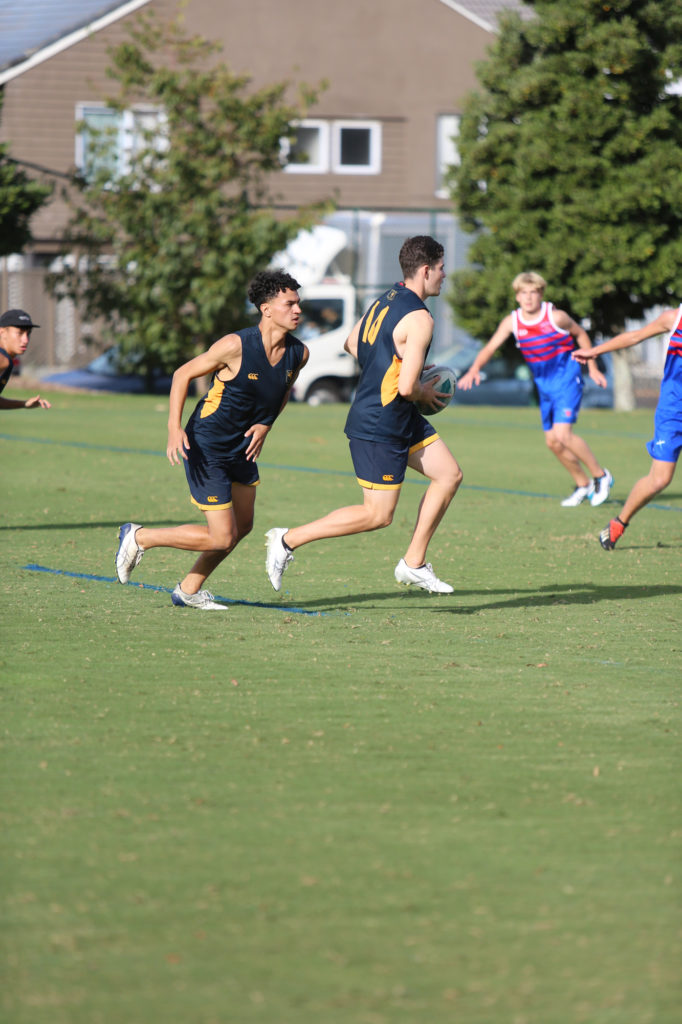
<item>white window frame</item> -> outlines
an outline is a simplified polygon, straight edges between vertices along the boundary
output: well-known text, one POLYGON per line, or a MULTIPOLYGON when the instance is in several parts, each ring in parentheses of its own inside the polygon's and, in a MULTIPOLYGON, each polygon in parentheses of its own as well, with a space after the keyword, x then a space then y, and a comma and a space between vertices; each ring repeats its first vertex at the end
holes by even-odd
POLYGON ((340 120, 332 122, 332 172, 337 174, 356 175, 375 175, 381 173, 382 137, 382 126, 380 122, 367 120, 340 120), (341 137, 344 129, 366 129, 369 133, 369 161, 367 165, 351 165, 343 164, 341 160, 341 137))
POLYGON ((435 195, 439 198, 449 198, 450 194, 444 183, 446 169, 451 166, 458 166, 461 161, 456 141, 459 131, 461 119, 460 115, 454 114, 443 114, 437 116, 436 131, 436 182, 435 195))
MULTIPOLYGON (((293 162, 284 164, 284 172, 292 174, 317 174, 329 172, 330 130, 330 122, 320 119, 304 119, 295 123, 294 128, 304 128, 310 130, 317 130, 319 133, 318 146, 320 157, 319 162, 293 162)), ((283 141, 282 148, 282 159, 286 161, 291 151, 291 145, 288 139, 283 141)))
MULTIPOLYGON (((75 116, 77 125, 87 121, 87 114, 111 113, 113 123, 116 119, 117 134, 120 130, 120 116, 105 104, 100 102, 78 102, 76 106, 75 116)), ((81 128, 78 128, 75 137, 75 162, 77 169, 81 172, 85 172, 86 144, 86 138, 87 132, 81 128)))
MULTIPOLYGON (((108 111, 113 112, 116 123, 116 158, 115 175, 120 176, 130 172, 130 158, 137 150, 136 140, 138 132, 138 119, 151 115, 157 118, 160 126, 165 125, 166 117, 162 109, 156 106, 139 106, 122 111, 115 111, 104 102, 78 102, 76 106, 76 122, 87 122, 87 114, 108 111)), ((76 133, 75 144, 75 160, 77 168, 81 171, 85 170, 84 164, 86 150, 85 131, 81 130, 76 133)), ((165 136, 159 135, 159 151, 167 150, 167 140, 165 136)))

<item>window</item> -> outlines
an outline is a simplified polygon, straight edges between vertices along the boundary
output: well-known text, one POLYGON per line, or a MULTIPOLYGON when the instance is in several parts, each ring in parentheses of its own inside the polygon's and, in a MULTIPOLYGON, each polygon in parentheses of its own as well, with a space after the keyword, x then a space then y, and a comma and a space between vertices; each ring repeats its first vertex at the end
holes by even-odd
POLYGON ((355 174, 378 174, 381 169, 381 125, 376 122, 339 121, 333 124, 332 166, 334 173, 355 174))
POLYGON ((82 126, 76 137, 76 165, 86 177, 92 178, 102 170, 107 170, 112 180, 131 171, 131 157, 149 145, 150 133, 158 152, 165 152, 168 142, 165 133, 165 114, 156 108, 137 108, 133 110, 118 111, 101 104, 77 104, 76 119, 82 126))
POLYGON ((459 165, 460 159, 456 141, 459 133, 460 117, 456 115, 440 115, 437 119, 436 162, 436 196, 440 198, 449 198, 449 192, 445 183, 445 175, 448 168, 454 165, 459 165))
POLYGON ((284 141, 282 147, 282 159, 287 173, 301 173, 378 174, 381 169, 381 126, 379 122, 357 121, 344 121, 303 120, 296 127, 296 136, 293 142, 284 141))
POLYGON ((296 136, 294 142, 285 141, 283 145, 283 157, 287 161, 285 169, 288 173, 326 173, 329 169, 329 126, 327 122, 319 120, 303 120, 296 127, 296 136))
POLYGON ((302 320, 296 331, 296 336, 301 340, 307 340, 336 329, 342 326, 344 314, 344 304, 343 299, 323 298, 305 300, 301 301, 302 320))
POLYGON ((117 160, 114 142, 117 138, 119 115, 116 111, 103 106, 90 106, 80 105, 77 109, 76 118, 85 125, 76 137, 76 166, 90 180, 103 169, 109 170, 112 176, 116 174, 117 160), (108 148, 104 142, 110 138, 112 145, 108 148))

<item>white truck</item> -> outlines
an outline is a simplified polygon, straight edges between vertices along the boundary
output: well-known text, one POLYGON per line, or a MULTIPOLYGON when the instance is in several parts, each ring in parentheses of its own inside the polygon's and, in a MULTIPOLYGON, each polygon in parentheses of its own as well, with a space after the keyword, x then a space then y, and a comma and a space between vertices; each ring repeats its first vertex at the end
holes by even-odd
POLYGON ((284 252, 275 257, 272 265, 286 269, 299 283, 303 316, 295 335, 308 346, 310 355, 293 388, 293 399, 315 405, 350 400, 358 375, 357 361, 345 351, 344 344, 356 319, 357 292, 349 277, 335 266, 336 257, 347 247, 348 239, 344 231, 324 224, 298 234, 284 252))
POLYGON ((293 389, 293 399, 313 405, 350 400, 358 377, 358 366, 356 360, 345 350, 344 344, 356 320, 356 290, 350 282, 332 280, 302 287, 301 294, 304 319, 295 334, 308 346, 310 354, 308 362, 299 375, 293 389))
MULTIPOLYGON (((369 304, 400 277, 398 254, 404 239, 410 235, 430 234, 442 241, 446 249, 446 269, 453 269, 465 255, 466 240, 458 229, 453 215, 440 212, 392 214, 356 210, 338 212, 328 216, 322 224, 301 233, 271 263, 286 270, 299 282, 304 317, 295 334, 309 347, 310 357, 293 388, 293 399, 315 405, 350 400, 358 378, 358 362, 344 350, 344 343, 357 319, 369 304)), ((451 310, 442 296, 429 302, 434 313, 436 328, 431 352, 434 356, 470 339, 453 324, 451 310)))

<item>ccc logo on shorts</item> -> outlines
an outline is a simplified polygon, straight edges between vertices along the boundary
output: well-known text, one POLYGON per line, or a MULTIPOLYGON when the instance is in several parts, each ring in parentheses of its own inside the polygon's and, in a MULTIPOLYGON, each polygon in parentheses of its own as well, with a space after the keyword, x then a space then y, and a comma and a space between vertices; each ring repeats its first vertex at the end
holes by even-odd
POLYGON ((392 482, 394 478, 393 474, 384 474, 382 477, 383 481, 388 482, 392 482))
POLYGON ((258 380, 259 378, 257 373, 249 373, 248 375, 248 379, 251 380, 258 380))
POLYGON ((218 498, 217 496, 208 496, 207 498, 207 502, 210 503, 217 503, 219 499, 218 498))

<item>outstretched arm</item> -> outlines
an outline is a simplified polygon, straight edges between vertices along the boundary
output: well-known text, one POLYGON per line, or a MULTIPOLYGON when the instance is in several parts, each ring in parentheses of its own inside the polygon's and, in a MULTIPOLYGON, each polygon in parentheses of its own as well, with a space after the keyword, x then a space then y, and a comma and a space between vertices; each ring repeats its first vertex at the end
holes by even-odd
MULTIPOLYGON (((0 395, 0 409, 41 408, 51 408, 50 402, 38 395, 25 400, 19 399, 10 399, 0 395)), ((4 372, 12 364, 4 352, 0 356, 0 373, 4 372)))
POLYGON ((501 347, 512 332, 512 317, 510 313, 500 323, 486 345, 480 350, 468 371, 460 377, 457 383, 457 388, 463 390, 470 390, 473 384, 478 385, 480 381, 480 372, 482 368, 492 357, 497 350, 501 347))
POLYGON ((0 395, 0 409, 38 408, 51 409, 51 403, 39 395, 23 400, 18 400, 5 398, 0 395))
MULTIPOLYGON (((593 347, 591 340, 584 328, 575 321, 565 311, 554 309, 554 320, 557 325, 571 334, 578 350, 589 350, 593 347)), ((604 388, 607 386, 607 380, 605 376, 598 368, 596 362, 591 361, 587 363, 589 376, 597 386, 604 388)))
POLYGON ((629 331, 623 332, 600 344, 589 348, 582 347, 573 352, 573 358, 583 364, 601 354, 634 346, 646 339, 661 334, 669 332, 672 328, 678 313, 677 309, 669 309, 664 311, 657 317, 649 323, 640 328, 629 331))

